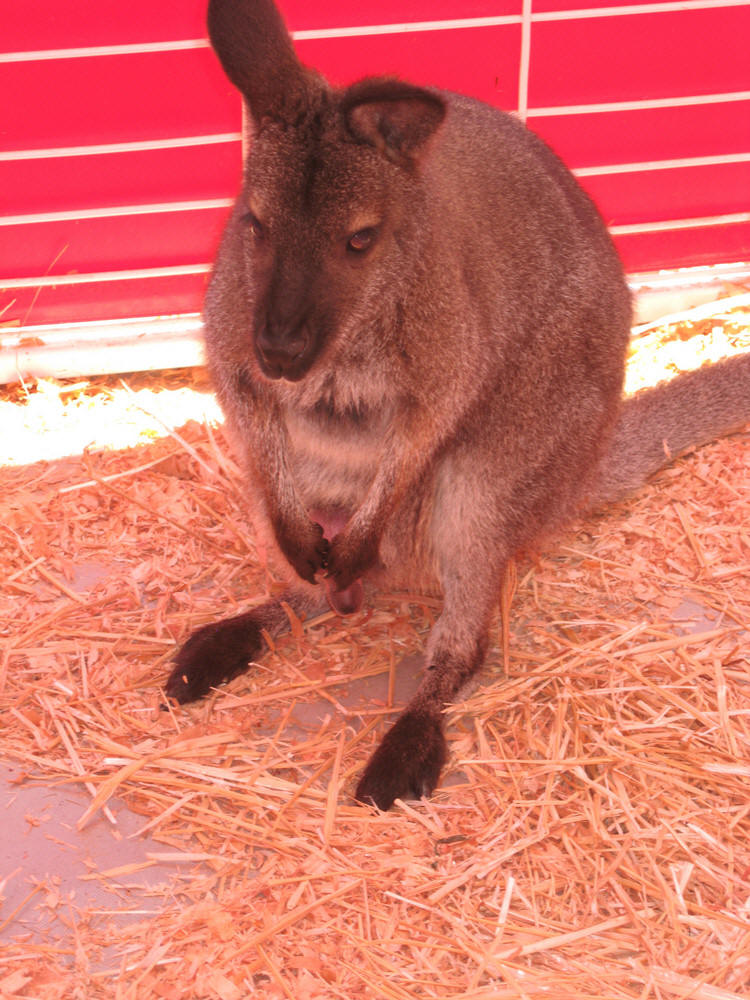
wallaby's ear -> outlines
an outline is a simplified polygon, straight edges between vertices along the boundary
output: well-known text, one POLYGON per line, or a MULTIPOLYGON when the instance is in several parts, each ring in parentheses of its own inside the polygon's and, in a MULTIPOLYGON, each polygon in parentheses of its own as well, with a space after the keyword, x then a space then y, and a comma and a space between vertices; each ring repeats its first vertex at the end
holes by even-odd
POLYGON ((300 64, 284 22, 273 0, 209 0, 207 20, 210 40, 227 76, 243 95, 256 122, 270 117, 293 123, 308 106, 313 76, 300 64))
POLYGON ((403 165, 412 162, 443 121, 446 111, 444 100, 433 92, 392 79, 373 79, 360 82, 349 89, 343 97, 342 108, 349 131, 357 138, 374 146, 390 159, 403 165))

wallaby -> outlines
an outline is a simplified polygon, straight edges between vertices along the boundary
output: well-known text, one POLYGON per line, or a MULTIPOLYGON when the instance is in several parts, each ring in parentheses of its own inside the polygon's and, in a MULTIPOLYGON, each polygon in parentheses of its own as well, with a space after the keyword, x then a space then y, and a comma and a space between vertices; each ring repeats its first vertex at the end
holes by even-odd
POLYGON ((361 607, 364 583, 442 594, 444 608, 427 641, 425 676, 417 692, 375 752, 356 787, 356 798, 386 810, 396 799, 432 793, 447 757, 442 715, 482 664, 506 562, 519 550, 578 512, 631 491, 673 456, 750 420, 750 355, 699 372, 620 403, 631 310, 623 269, 598 212, 567 169, 546 145, 515 118, 472 99, 387 78, 367 79, 340 90, 300 63, 273 0, 210 0, 208 14, 209 37, 227 75, 245 99, 249 136, 244 182, 223 238, 204 306, 208 365, 232 435, 247 468, 250 504, 260 531, 288 577, 288 591, 242 614, 198 629, 180 650, 165 689, 169 697, 186 703, 249 668, 271 637, 290 627, 285 604, 298 616, 313 616, 330 606, 344 615, 361 607))

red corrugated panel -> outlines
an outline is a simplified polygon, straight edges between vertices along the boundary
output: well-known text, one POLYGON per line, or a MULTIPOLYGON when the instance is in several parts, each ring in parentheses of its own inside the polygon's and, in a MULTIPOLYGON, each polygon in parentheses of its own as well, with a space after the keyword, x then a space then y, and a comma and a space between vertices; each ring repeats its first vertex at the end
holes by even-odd
POLYGON ((699 166, 580 177, 581 182, 599 206, 606 221, 609 225, 635 224, 645 219, 658 222, 697 217, 713 217, 747 210, 750 190, 750 161, 708 166, 699 166))
POLYGON ((705 94, 740 91, 748 88, 750 74, 747 41, 750 36, 750 6, 691 10, 686 3, 682 10, 534 23, 532 32, 529 89, 529 105, 539 107, 682 97, 688 94, 705 94))
POLYGON ((717 264, 722 262, 747 260, 750 247, 750 222, 645 233, 618 235, 615 240, 626 269, 631 272, 660 270, 666 261, 686 261, 692 266, 717 264))
POLYGON ((92 209, 96 207, 190 201, 228 197, 236 191, 241 178, 241 143, 238 139, 203 145, 134 151, 10 161, 2 165, 3 200, 13 206, 13 215, 92 209))
POLYGON ((4 95, 0 149, 17 150, 110 143, 204 134, 237 130, 240 116, 240 101, 221 73, 210 48, 69 59, 54 59, 31 63, 0 63, 0 92, 4 95))
POLYGON ((521 16, 522 0, 410 0, 406 3, 402 0, 361 0, 357 3, 347 0, 328 0, 324 2, 312 3, 307 0, 284 0, 281 4, 288 25, 292 31, 322 30, 353 26, 378 26, 404 23, 427 22, 437 23, 446 20, 521 16))
POLYGON ((368 74, 400 74, 417 83, 435 85, 461 92, 469 92, 486 101, 505 108, 515 108, 517 104, 521 25, 495 26, 357 37, 331 38, 299 42, 297 46, 300 56, 307 64, 316 66, 334 83, 348 83, 368 74))
POLYGON ((552 146, 571 168, 624 164, 712 156, 734 156, 750 153, 750 94, 747 99, 676 107, 662 107, 570 115, 531 116, 528 124, 552 146))
POLYGON ((64 275, 72 272, 82 274, 100 271, 153 268, 182 265, 187 266, 208 260, 211 248, 216 245, 228 211, 220 207, 213 207, 146 214, 105 215, 101 218, 86 218, 21 225, 15 228, 14 241, 0 240, 0 272, 13 279, 34 275, 64 275))
POLYGON ((0 11, 0 49, 4 52, 45 51, 59 49, 167 41, 189 38, 205 38, 205 0, 182 0, 178 3, 156 3, 151 0, 129 0, 128 4, 117 0, 65 0, 59 3, 52 0, 7 0, 0 11))
MULTIPOLYGON (((5 294, 2 299, 10 308, 9 313, 23 325, 68 323, 80 320, 92 321, 133 318, 133 304, 138 303, 140 316, 168 316, 195 311, 204 297, 208 272, 199 274, 146 276, 140 275, 125 279, 99 280, 82 284, 15 288, 5 294), (196 304, 194 309, 186 308, 186 304, 196 304)), ((5 322, 5 316, 0 316, 0 321, 5 322)))

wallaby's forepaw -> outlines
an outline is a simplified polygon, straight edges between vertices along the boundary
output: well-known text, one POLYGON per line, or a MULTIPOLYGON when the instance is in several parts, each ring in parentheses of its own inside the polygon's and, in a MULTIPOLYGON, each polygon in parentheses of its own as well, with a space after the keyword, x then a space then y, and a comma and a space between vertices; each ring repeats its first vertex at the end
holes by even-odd
POLYGON ((389 809, 396 798, 411 799, 431 794, 437 783, 447 757, 447 749, 440 716, 416 710, 406 710, 386 735, 367 765, 356 790, 355 797, 364 804, 373 804, 383 811, 389 809))
POLYGON ((175 660, 175 666, 165 684, 166 696, 182 704, 196 700, 207 694, 211 688, 231 679, 248 669, 249 661, 256 658, 262 647, 261 627, 249 614, 204 626, 193 633, 179 651, 175 660))
POLYGON ((327 560, 327 578, 332 582, 332 589, 336 592, 346 591, 370 569, 377 563, 379 551, 379 540, 370 538, 355 539, 347 532, 342 532, 332 540, 327 560))
POLYGON ((307 523, 291 530, 283 525, 276 525, 276 536, 278 544, 284 555, 297 574, 303 579, 312 584, 316 582, 316 574, 327 567, 330 545, 323 533, 323 527, 309 519, 307 523))

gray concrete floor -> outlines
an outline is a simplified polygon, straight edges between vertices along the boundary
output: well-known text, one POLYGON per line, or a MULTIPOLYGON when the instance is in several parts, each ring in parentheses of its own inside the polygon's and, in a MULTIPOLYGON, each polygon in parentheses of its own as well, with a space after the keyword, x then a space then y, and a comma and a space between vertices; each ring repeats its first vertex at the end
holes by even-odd
POLYGON ((154 863, 149 854, 167 854, 165 846, 136 833, 148 820, 129 811, 121 801, 110 802, 115 824, 99 813, 82 831, 75 825, 90 803, 90 797, 76 785, 41 783, 28 779, 17 785, 19 769, 0 761, 0 900, 0 941, 21 938, 28 941, 68 941, 81 911, 91 911, 90 915, 119 923, 130 920, 140 920, 157 911, 151 891, 160 886, 167 897, 176 875, 176 865, 154 863), (119 875, 112 870, 141 864, 145 867, 119 875))

